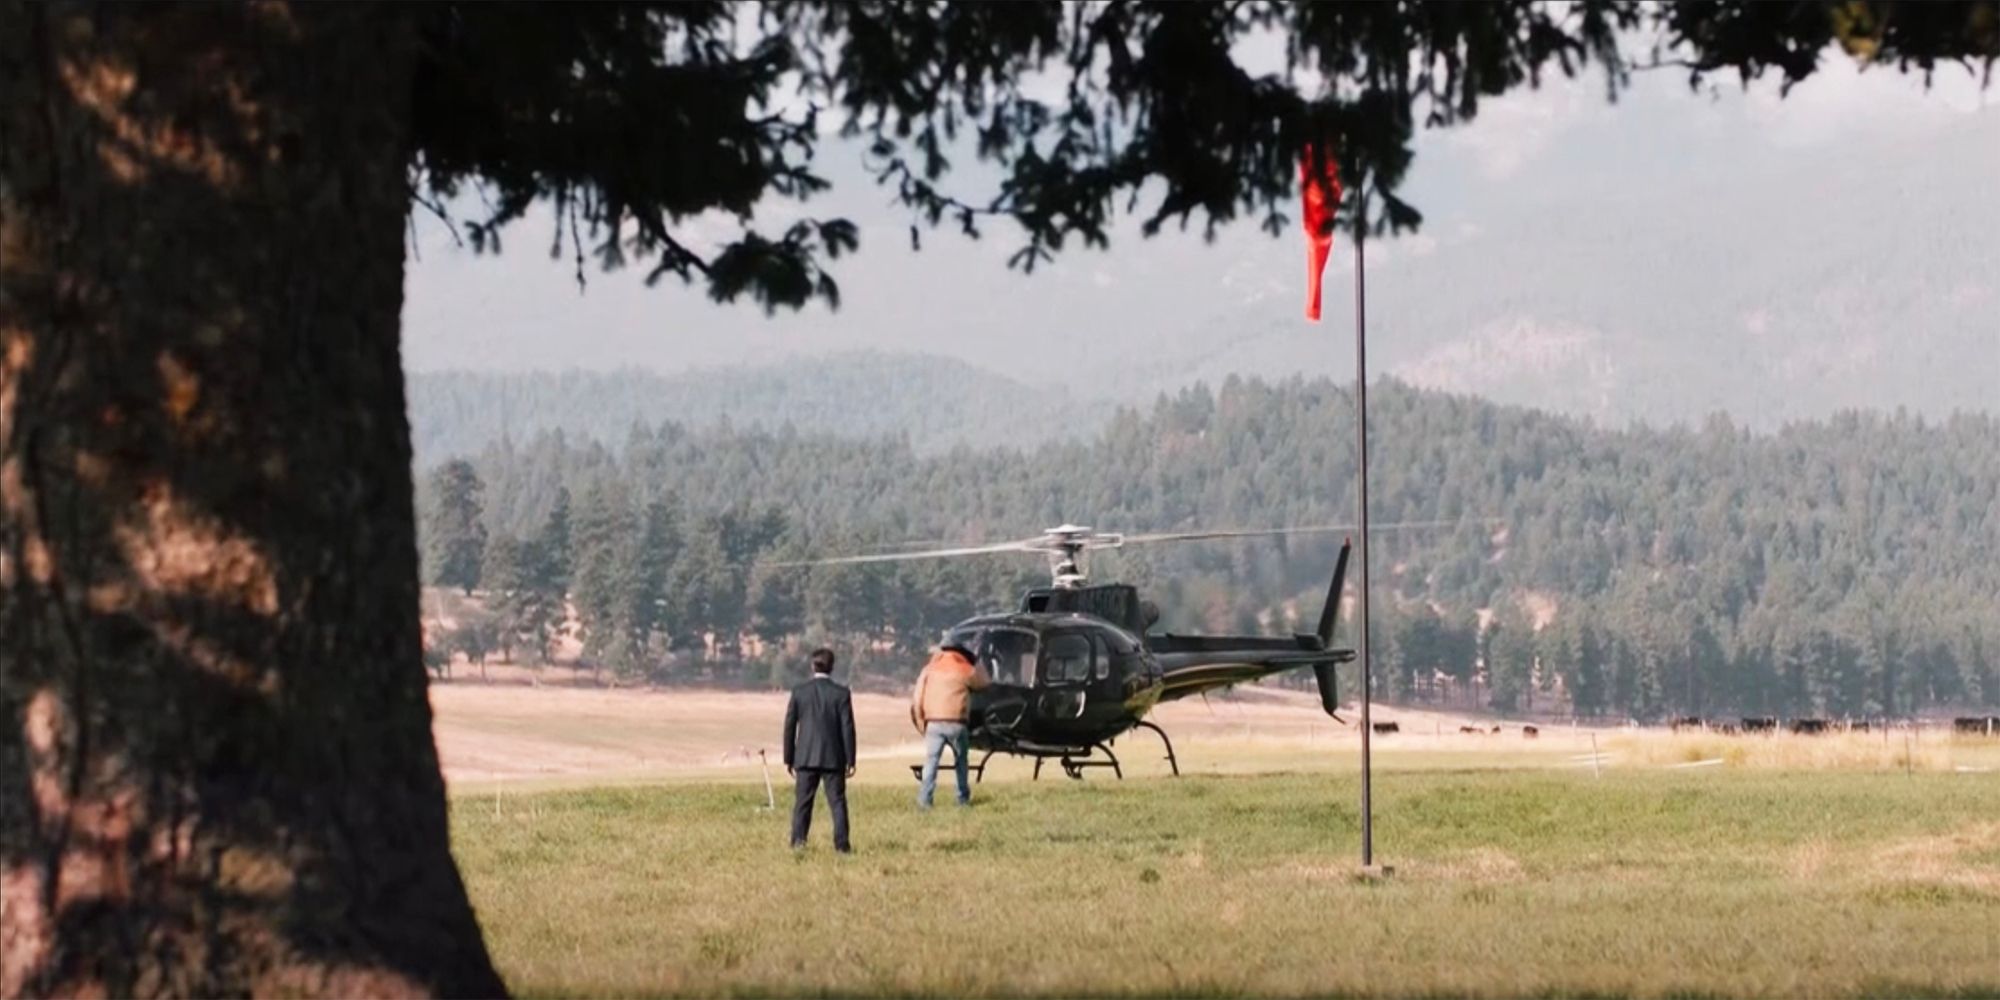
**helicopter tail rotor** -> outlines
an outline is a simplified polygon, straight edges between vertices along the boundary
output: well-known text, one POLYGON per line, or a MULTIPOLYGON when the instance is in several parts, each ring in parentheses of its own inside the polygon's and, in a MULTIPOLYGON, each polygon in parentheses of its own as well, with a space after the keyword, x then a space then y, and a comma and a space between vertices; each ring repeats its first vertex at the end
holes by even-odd
POLYGON ((1336 626, 1340 602, 1344 587, 1344 581, 1352 545, 1351 539, 1343 542, 1338 555, 1330 586, 1316 632, 1324 646, 1331 646, 1336 626))
MULTIPOLYGON (((1338 555, 1325 605, 1318 623, 1317 634, 1323 648, 1331 648, 1335 631, 1352 541, 1344 541, 1338 555)), ((1322 662, 1314 665, 1314 672, 1323 709, 1333 719, 1343 722, 1338 714, 1339 700, 1336 663, 1322 662)))

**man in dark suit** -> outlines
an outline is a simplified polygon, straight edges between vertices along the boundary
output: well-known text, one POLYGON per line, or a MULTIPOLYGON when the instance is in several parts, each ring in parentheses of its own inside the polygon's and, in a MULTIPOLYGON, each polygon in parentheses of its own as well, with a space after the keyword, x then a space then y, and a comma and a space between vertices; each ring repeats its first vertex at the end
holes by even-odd
POLYGON ((813 678, 792 689, 784 723, 783 754, 787 771, 795 777, 795 794, 790 839, 793 849, 802 849, 807 839, 817 790, 823 782, 832 819, 834 848, 840 853, 850 853, 849 830, 845 785, 856 769, 855 731, 850 690, 830 679, 836 658, 832 651, 821 647, 810 655, 813 678))

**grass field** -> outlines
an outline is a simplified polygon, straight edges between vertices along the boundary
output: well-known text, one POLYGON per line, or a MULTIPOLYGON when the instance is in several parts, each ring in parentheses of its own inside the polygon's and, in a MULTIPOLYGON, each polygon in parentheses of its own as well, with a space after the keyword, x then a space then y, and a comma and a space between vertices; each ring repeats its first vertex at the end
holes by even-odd
MULTIPOLYGON (((497 962, 520 994, 954 995, 1211 994, 1788 996, 2000 994, 2000 775, 1955 770, 1950 761, 1993 760, 1985 748, 1932 748, 1905 773, 1858 742, 1828 770, 1787 770, 1749 758, 1694 770, 1668 770, 1670 762, 1709 759, 1710 745, 1693 740, 1606 748, 1629 761, 1597 779, 1552 747, 1535 758, 1476 756, 1421 749, 1387 755, 1376 788, 1378 860, 1396 867, 1389 879, 1357 879, 1357 784, 1352 772, 1234 775, 1231 755, 1197 742, 1182 749, 1206 775, 1085 781, 988 779, 974 809, 914 813, 909 779, 886 761, 853 791, 856 856, 832 854, 822 813, 807 853, 785 849, 785 787, 769 812, 753 768, 727 778, 525 793, 500 783, 454 785, 455 847, 497 962)), ((1243 768, 1283 762, 1251 748, 1243 768)))

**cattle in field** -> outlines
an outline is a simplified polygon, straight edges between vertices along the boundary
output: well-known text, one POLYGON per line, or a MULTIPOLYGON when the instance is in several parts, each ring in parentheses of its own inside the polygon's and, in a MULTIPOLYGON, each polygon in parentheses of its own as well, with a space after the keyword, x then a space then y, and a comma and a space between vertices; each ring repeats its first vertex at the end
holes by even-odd
POLYGON ((1372 729, 1375 734, 1380 735, 1385 735, 1400 732, 1399 723, 1391 721, 1392 722, 1376 722, 1372 723, 1372 729))
POLYGON ((1481 729, 1471 726, 1463 725, 1459 727, 1460 734, 1473 734, 1482 733, 1481 729))
POLYGON ((1777 719, 1773 717, 1743 717, 1741 721, 1742 731, 1747 732, 1771 732, 1777 728, 1777 719))
POLYGON ((1686 716, 1673 718, 1670 723, 1670 728, 1676 732, 1686 729, 1703 729, 1708 728, 1705 720, 1698 716, 1686 716))
POLYGON ((1524 738, 1536 738, 1539 731, 1537 727, 1530 725, 1525 725, 1522 730, 1524 738))
POLYGON ((1738 724, 1723 724, 1718 727, 1716 731, 1723 735, 1738 735, 1740 731, 1738 724))
POLYGON ((1867 720, 1853 720, 1848 723, 1847 727, 1850 732, 1860 732, 1865 733, 1870 731, 1871 725, 1867 720))
POLYGON ((1953 729, 1955 733, 1970 735, 1992 735, 2000 732, 2000 716, 1975 716, 1973 717, 1961 717, 1953 719, 1953 729))
POLYGON ((1787 727, 1792 734, 1806 735, 1821 735, 1828 731, 1829 725, 1827 720, 1814 718, 1792 719, 1787 727))

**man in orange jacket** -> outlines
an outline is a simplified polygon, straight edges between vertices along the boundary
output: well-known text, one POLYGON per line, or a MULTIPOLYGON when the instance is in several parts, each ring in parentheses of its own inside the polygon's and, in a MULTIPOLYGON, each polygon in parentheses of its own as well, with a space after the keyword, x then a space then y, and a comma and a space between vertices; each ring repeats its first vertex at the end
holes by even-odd
POLYGON ((970 704, 970 691, 986 688, 991 681, 975 664, 971 652, 960 646, 948 644, 939 649, 921 671, 913 693, 911 711, 912 721, 925 740, 925 760, 918 797, 918 808, 928 810, 932 805, 941 753, 948 741, 954 749, 958 806, 968 806, 971 798, 968 772, 970 704))

